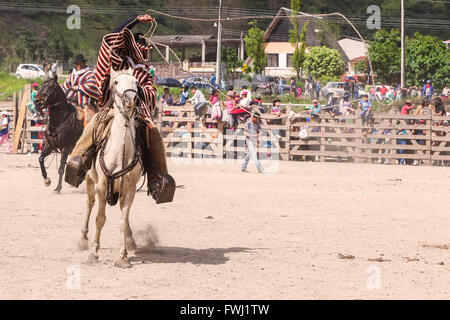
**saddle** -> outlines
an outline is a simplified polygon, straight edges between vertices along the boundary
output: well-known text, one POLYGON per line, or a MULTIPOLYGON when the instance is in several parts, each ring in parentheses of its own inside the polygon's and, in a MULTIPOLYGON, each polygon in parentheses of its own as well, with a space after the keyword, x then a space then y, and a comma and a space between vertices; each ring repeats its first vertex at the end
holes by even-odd
MULTIPOLYGON (((159 135, 155 126, 151 130, 146 122, 137 116, 135 119, 136 135, 136 145, 139 157, 136 161, 140 161, 147 176, 148 195, 151 195, 157 204, 172 202, 176 187, 174 179, 168 174, 165 159, 165 150, 163 144, 158 145, 155 135, 159 135)), ((73 186, 78 187, 84 180, 86 174, 91 168, 94 161, 101 150, 109 134, 113 117, 107 108, 102 108, 95 121, 97 122, 93 131, 92 139, 93 143, 81 157, 74 157, 67 164, 65 181, 73 186)), ((114 176, 108 177, 108 187, 107 202, 112 206, 116 204, 119 195, 113 192, 113 181, 118 178, 115 173, 114 176)), ((102 168, 105 173, 105 169, 102 168)))

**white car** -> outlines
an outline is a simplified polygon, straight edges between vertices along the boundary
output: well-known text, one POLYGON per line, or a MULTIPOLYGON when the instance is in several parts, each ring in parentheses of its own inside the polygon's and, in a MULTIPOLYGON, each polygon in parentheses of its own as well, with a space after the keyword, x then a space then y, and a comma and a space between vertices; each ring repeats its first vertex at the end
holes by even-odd
POLYGON ((40 65, 34 64, 20 64, 17 69, 15 74, 16 78, 30 79, 43 78, 44 78, 45 74, 44 70, 43 69, 40 65))

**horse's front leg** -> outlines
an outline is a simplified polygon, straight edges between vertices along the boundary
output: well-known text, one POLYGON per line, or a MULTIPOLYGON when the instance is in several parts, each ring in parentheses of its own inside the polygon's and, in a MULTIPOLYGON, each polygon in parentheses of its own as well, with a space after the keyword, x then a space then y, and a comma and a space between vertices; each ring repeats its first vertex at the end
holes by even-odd
POLYGON ((39 162, 41 170, 42 176, 44 179, 45 186, 48 187, 51 185, 51 181, 50 178, 47 177, 47 172, 45 166, 45 158, 49 155, 50 155, 53 150, 53 148, 49 145, 47 141, 44 141, 44 145, 43 150, 39 158, 39 162))
POLYGON ((106 219, 105 211, 106 207, 106 181, 99 182, 97 186, 98 206, 98 211, 96 219, 96 230, 94 242, 93 241, 91 252, 88 258, 88 263, 94 263, 98 262, 98 251, 100 247, 100 239, 101 231, 105 223, 106 219))
POLYGON ((88 236, 90 216, 94 205, 95 203, 95 183, 89 175, 87 173, 85 181, 86 185, 87 201, 87 210, 85 218, 84 225, 83 229, 81 230, 82 236, 79 242, 79 249, 82 250, 87 250, 88 248, 88 236))
POLYGON ((136 190, 135 184, 133 185, 128 185, 123 188, 124 190, 120 197, 120 206, 122 213, 120 225, 121 238, 122 242, 120 250, 120 259, 114 264, 118 267, 123 268, 130 268, 132 267, 128 257, 127 246, 127 240, 131 238, 132 240, 132 236, 131 230, 129 224, 129 213, 135 196, 136 190))
POLYGON ((54 191, 56 193, 60 193, 62 188, 62 181, 65 170, 65 168, 69 152, 68 148, 63 148, 61 154, 61 158, 60 165, 58 171, 59 177, 58 184, 54 191))

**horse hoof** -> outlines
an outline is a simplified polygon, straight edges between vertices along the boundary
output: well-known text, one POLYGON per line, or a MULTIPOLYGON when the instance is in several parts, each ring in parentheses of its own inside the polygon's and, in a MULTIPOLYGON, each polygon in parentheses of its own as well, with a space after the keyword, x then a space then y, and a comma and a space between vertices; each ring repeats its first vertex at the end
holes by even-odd
MULTIPOLYGON (((84 251, 88 250, 89 247, 88 243, 88 239, 82 238, 81 238, 78 244, 78 247, 80 251, 84 251)), ((98 261, 98 258, 97 259, 98 261)))
POLYGON ((55 189, 53 192, 53 193, 58 194, 62 193, 61 192, 61 189, 55 189))
POLYGON ((93 264, 98 263, 98 255, 96 255, 92 253, 88 256, 87 262, 90 264, 93 264))
POLYGON ((46 187, 49 187, 51 184, 51 179, 50 178, 46 178, 45 180, 44 178, 44 183, 46 187))
POLYGON ((123 258, 119 260, 118 259, 115 263, 115 266, 123 269, 127 268, 131 268, 132 266, 128 258, 123 258))

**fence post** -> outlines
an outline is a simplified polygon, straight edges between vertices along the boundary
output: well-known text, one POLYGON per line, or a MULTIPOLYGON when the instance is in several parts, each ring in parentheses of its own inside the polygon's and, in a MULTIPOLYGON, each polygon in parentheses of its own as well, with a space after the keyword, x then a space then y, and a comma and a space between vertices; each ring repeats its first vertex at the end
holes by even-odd
POLYGON ((290 115, 292 108, 291 104, 289 102, 286 107, 287 120, 285 125, 287 129, 286 130, 286 138, 285 149, 287 149, 287 161, 291 161, 290 152, 291 129, 291 124, 290 115))
MULTIPOLYGON (((359 117, 355 119, 356 131, 355 129, 356 135, 356 140, 357 144, 356 151, 356 157, 354 160, 355 163, 362 163, 364 162, 363 158, 362 153, 364 153, 364 149, 362 148, 363 140, 362 117, 359 117)), ((358 106, 356 114, 360 114, 360 110, 358 106)))
POLYGON ((433 130, 432 132, 433 124, 433 115, 432 111, 430 107, 427 107, 427 115, 429 115, 429 118, 427 131, 427 135, 429 135, 430 140, 427 140, 427 143, 429 155, 429 163, 427 164, 431 165, 433 164, 432 157, 433 136, 433 130))

